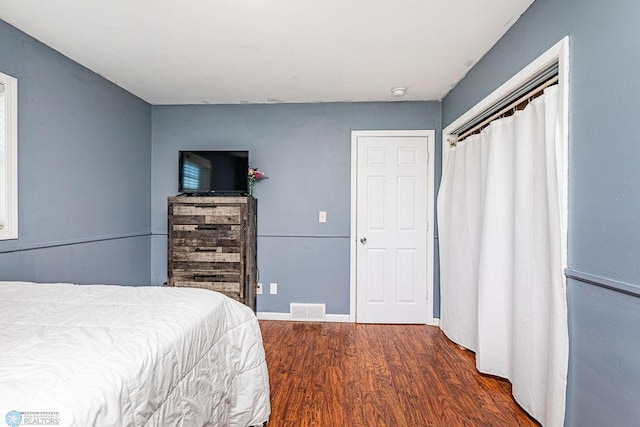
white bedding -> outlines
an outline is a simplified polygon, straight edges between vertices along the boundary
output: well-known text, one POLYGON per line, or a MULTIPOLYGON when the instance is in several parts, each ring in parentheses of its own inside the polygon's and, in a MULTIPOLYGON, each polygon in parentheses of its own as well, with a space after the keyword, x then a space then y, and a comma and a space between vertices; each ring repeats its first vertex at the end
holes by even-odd
POLYGON ((29 416, 57 416, 61 426, 241 426, 258 425, 268 420, 270 409, 268 375, 260 330, 256 317, 249 308, 220 294, 203 289, 59 284, 38 284, 19 282, 0 282, 0 420, 11 410, 22 412, 24 426, 29 416))

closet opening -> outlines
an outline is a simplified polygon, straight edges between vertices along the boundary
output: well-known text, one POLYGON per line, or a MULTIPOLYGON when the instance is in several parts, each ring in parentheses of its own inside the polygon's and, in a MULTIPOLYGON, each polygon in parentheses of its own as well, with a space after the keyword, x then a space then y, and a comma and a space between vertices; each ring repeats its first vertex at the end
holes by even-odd
POLYGON ((568 44, 566 38, 446 128, 443 133, 443 172, 437 200, 440 259, 440 328, 450 340, 474 352, 478 371, 509 379, 515 401, 543 425, 562 425, 564 419, 569 349, 566 288, 567 244, 568 132, 568 44))

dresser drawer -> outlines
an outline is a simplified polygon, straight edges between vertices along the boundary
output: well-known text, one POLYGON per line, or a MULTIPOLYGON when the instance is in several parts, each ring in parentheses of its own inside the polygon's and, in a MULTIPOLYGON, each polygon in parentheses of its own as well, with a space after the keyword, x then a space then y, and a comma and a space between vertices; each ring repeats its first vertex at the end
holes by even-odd
POLYGON ((241 224, 243 213, 242 207, 238 205, 223 205, 213 204, 199 205, 177 204, 172 207, 173 225, 200 225, 233 224, 241 224))
POLYGON ((241 259, 241 254, 239 248, 229 248, 234 250, 232 251, 224 252, 218 248, 210 250, 198 247, 174 246, 173 249, 173 262, 179 262, 183 261, 205 263, 240 263, 241 259))
POLYGON ((177 246, 189 246, 205 248, 214 248, 221 247, 226 248, 242 246, 242 233, 240 225, 220 224, 177 224, 173 223, 171 226, 170 238, 173 244, 177 246))
POLYGON ((241 262, 202 262, 190 260, 188 261, 174 261, 173 264, 171 285, 175 286, 196 287, 209 289, 224 293, 230 296, 233 294, 237 297, 243 297, 242 276, 243 278, 241 262))

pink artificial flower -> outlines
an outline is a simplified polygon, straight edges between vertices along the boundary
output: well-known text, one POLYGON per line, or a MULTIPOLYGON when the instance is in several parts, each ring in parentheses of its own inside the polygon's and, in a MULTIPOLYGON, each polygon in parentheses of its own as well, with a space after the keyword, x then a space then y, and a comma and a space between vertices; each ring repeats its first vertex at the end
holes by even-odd
POLYGON ((255 170, 255 178, 258 180, 262 179, 264 175, 263 174, 263 173, 257 170, 255 170))

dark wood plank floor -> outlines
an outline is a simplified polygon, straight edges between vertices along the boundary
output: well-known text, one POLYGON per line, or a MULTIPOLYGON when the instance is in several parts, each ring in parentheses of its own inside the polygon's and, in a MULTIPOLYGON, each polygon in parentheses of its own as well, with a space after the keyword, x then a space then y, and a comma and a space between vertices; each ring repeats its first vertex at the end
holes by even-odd
POLYGON ((290 426, 319 426, 323 427, 360 426, 538 426, 512 399, 510 385, 507 381, 479 374, 475 368, 474 354, 460 348, 448 340, 439 328, 415 325, 371 325, 344 323, 305 323, 270 321, 260 321, 270 377, 272 413, 269 427, 290 426))

